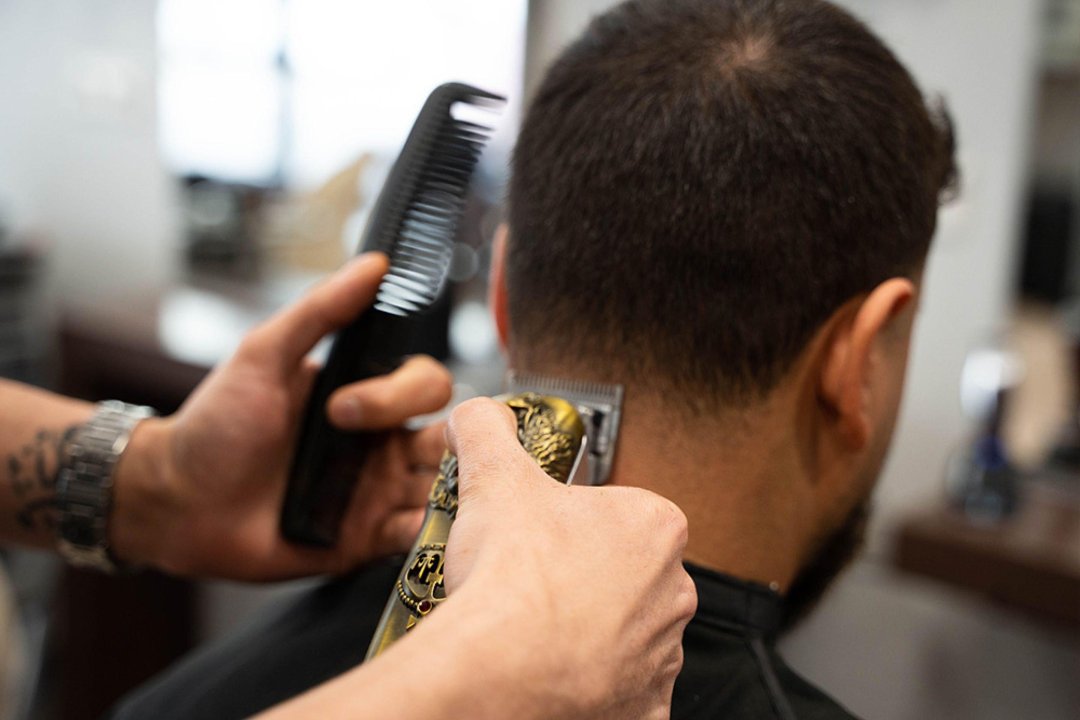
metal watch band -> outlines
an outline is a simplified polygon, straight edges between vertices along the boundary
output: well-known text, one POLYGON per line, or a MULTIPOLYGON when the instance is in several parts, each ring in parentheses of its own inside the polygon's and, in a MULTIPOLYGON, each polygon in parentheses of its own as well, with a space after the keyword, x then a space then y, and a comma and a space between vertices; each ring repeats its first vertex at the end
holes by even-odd
POLYGON ((68 447, 58 475, 57 494, 59 516, 58 529, 58 547, 61 554, 70 564, 112 573, 120 569, 108 546, 108 525, 112 502, 113 474, 116 463, 126 447, 132 431, 138 422, 155 414, 151 408, 126 404, 118 401, 106 401, 99 404, 93 417, 78 429, 68 447))

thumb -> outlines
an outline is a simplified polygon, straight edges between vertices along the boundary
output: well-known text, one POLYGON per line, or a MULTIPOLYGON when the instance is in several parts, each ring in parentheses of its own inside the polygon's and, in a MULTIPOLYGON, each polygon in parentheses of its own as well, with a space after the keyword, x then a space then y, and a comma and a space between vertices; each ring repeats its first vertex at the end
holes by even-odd
POLYGON ((521 489, 520 483, 535 473, 537 468, 518 440, 516 419, 512 411, 503 403, 487 398, 475 398, 462 403, 452 413, 447 424, 447 443, 457 458, 459 495, 463 505, 473 502, 476 496, 486 497, 497 493, 521 489))
POLYGON ((280 311, 250 333, 245 341, 245 349, 264 362, 275 362, 283 374, 289 374, 322 337, 346 325, 374 300, 380 281, 388 268, 388 259, 383 253, 369 252, 358 257, 315 287, 293 304, 280 311))

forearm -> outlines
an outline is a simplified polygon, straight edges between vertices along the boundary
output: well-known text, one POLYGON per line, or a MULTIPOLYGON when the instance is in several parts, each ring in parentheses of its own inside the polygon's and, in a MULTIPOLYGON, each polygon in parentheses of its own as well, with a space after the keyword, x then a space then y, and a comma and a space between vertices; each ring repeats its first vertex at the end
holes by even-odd
POLYGON ((51 547, 55 545, 56 483, 62 448, 78 426, 87 421, 93 413, 93 405, 5 380, 0 380, 0 530, 0 541, 37 547, 51 547))
MULTIPOLYGON (((0 380, 0 525, 0 543, 52 549, 56 544, 57 499, 56 486, 64 449, 78 428, 89 420, 95 411, 96 405, 5 380, 0 380)), ((163 421, 153 419, 138 424, 113 472, 113 501, 109 526, 109 542, 118 557, 134 564, 142 564, 153 551, 153 545, 160 533, 162 499, 161 456, 164 451, 160 425, 163 421)))
POLYGON ((528 644, 522 637, 529 631, 520 621, 522 616, 500 611, 499 603, 487 601, 464 588, 399 642, 375 659, 259 716, 257 720, 291 720, 363 718, 367 720, 456 720, 461 717, 476 720, 511 718, 518 720, 574 717, 567 707, 552 702, 551 688, 534 688, 538 679, 528 672, 528 644))

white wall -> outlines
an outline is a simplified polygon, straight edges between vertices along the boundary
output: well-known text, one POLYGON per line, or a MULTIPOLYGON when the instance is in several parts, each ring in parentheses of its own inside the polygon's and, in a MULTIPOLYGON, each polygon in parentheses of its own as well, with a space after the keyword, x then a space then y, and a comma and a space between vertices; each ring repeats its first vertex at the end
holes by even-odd
POLYGON ((956 121, 962 182, 961 200, 940 213, 939 230, 930 256, 904 408, 893 451, 878 493, 879 522, 889 524, 901 513, 940 498, 943 467, 949 452, 966 437, 967 425, 959 410, 958 379, 966 351, 1000 329, 1011 300, 1031 125, 1034 109, 1040 3, 1029 0, 1003 0, 990 4, 976 0, 950 0, 943 2, 900 0, 849 0, 845 4, 871 25, 897 53, 927 94, 940 93, 946 100, 956 121))
POLYGON ((177 242, 173 186, 157 159, 156 126, 154 0, 5 0, 0 3, 0 217, 53 246, 54 279, 65 297, 78 297, 107 288, 158 284, 171 275, 177 242))
MULTIPOLYGON (((860 716, 884 719, 951 718, 1073 718, 1079 703, 1080 640, 1030 625, 957 590, 890 572, 885 554, 889 532, 907 511, 940 501, 946 457, 970 432, 959 406, 958 381, 965 353, 1000 327, 1009 308, 1033 112, 1038 22, 1042 3, 1024 0, 842 0, 893 48, 926 93, 944 95, 956 122, 963 179, 962 200, 941 213, 938 236, 930 256, 904 407, 892 453, 879 487, 871 553, 839 581, 821 609, 784 644, 784 651, 796 668, 825 687, 860 716)), ((531 4, 526 88, 534 89, 546 64, 581 30, 592 15, 615 3, 608 0, 535 0, 531 4)))

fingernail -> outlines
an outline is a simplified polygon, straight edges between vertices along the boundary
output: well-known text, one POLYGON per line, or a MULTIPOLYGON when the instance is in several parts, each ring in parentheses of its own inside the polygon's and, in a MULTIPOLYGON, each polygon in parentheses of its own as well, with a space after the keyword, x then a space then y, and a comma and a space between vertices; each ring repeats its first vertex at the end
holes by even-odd
POLYGON ((387 258, 386 254, 378 251, 368 251, 358 255, 348 262, 348 266, 355 267, 365 266, 381 262, 387 262, 387 258))
POLYGON ((362 268, 366 267, 377 261, 377 255, 373 253, 366 253, 353 257, 344 264, 337 274, 341 278, 346 279, 352 277, 354 273, 360 272, 362 268))
POLYGON ((362 414, 360 403, 355 397, 347 397, 338 403, 336 409, 339 422, 346 425, 356 425, 360 423, 362 414))

